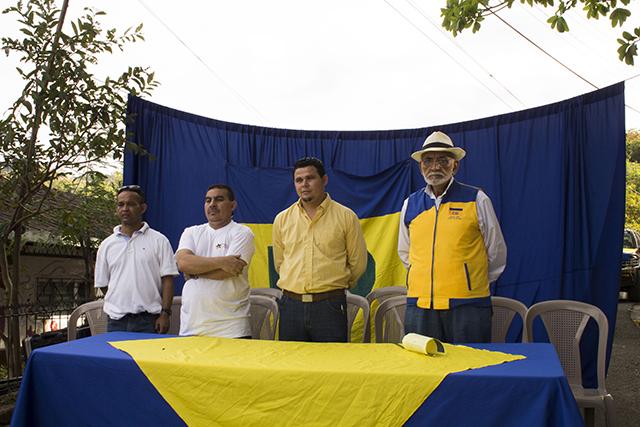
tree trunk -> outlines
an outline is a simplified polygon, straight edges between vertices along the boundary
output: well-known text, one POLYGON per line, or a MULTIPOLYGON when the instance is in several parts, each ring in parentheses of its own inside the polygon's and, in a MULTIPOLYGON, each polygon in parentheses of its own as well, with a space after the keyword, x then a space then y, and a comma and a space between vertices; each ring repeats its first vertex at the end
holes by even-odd
POLYGON ((3 330, 1 331, 2 335, 2 340, 5 345, 5 350, 7 363, 9 359, 9 341, 8 336, 10 328, 9 324, 10 314, 10 310, 8 309, 9 303, 9 289, 11 289, 12 285, 9 269, 7 249, 8 240, 3 234, 0 244, 0 273, 4 287, 3 292, 2 291, 3 297, 0 303, 6 306, 8 308, 2 313, 3 317, 6 316, 3 320, 3 330), (6 336, 4 329, 5 325, 7 332, 6 336))
POLYGON ((93 258, 93 253, 89 237, 81 239, 81 247, 83 256, 85 273, 84 284, 84 299, 86 300, 91 299, 94 295, 92 288, 93 288, 93 265, 94 267, 93 258))
POLYGON ((17 207, 11 223, 7 225, 9 230, 14 230, 14 247, 12 261, 13 276, 8 282, 4 276, 9 274, 5 270, 8 265, 6 251, 9 238, 8 233, 3 234, 3 278, 7 287, 9 311, 9 317, 7 321, 8 338, 7 353, 7 364, 9 377, 19 376, 22 372, 22 363, 20 349, 20 322, 18 309, 20 278, 20 255, 24 207, 22 203, 27 204, 30 199, 24 197, 32 191, 33 176, 37 171, 37 166, 34 162, 34 155, 36 147, 38 132, 41 124, 44 99, 54 68, 55 59, 59 42, 61 31, 68 7, 69 0, 64 0, 60 12, 60 16, 52 44, 46 67, 42 74, 42 79, 39 83, 40 88, 35 100, 33 119, 31 126, 31 135, 24 148, 25 152, 25 167, 22 179, 19 184, 18 193, 18 199, 21 203, 17 207))
POLYGON ((9 377, 16 377, 22 375, 22 365, 20 335, 20 322, 18 305, 19 301, 20 265, 20 254, 22 241, 21 241, 23 229, 19 225, 14 231, 12 262, 12 275, 10 285, 8 290, 9 316, 7 320, 8 330, 7 363, 9 377))

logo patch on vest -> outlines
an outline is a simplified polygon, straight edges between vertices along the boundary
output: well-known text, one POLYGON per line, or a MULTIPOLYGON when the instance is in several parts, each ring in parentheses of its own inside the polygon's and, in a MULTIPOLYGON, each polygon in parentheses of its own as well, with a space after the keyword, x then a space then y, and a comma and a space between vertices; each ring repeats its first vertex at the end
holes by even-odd
POLYGON ((462 208, 458 208, 450 206, 449 209, 449 214, 448 219, 457 220, 462 220, 462 214, 464 209, 462 208))

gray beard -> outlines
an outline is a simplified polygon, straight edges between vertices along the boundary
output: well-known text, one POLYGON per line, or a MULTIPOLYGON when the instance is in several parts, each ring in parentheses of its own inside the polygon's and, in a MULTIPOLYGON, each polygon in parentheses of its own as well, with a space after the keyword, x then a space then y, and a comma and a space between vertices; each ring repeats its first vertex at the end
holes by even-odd
POLYGON ((452 175, 447 174, 443 174, 441 179, 440 177, 434 179, 434 177, 428 177, 423 175, 423 177, 426 183, 431 186, 435 186, 443 184, 448 182, 452 177, 452 175))

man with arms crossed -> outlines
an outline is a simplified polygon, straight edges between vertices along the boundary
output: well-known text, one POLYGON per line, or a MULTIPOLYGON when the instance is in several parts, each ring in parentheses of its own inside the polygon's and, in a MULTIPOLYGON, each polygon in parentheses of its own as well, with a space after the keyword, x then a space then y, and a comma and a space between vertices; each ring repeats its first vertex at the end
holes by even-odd
POLYGON ((398 253, 408 272, 407 276, 408 294, 405 321, 405 333, 415 332, 451 343, 489 342, 491 338, 491 304, 489 284, 497 279, 505 268, 507 251, 503 236, 491 202, 487 195, 478 188, 460 183, 453 178, 459 167, 459 162, 466 154, 463 149, 456 147, 447 135, 439 131, 431 134, 425 141, 421 149, 410 156, 419 163, 426 187, 410 195, 402 207, 399 231, 398 253))
POLYGON ((347 342, 346 290, 353 286, 366 269, 367 251, 361 228, 356 214, 346 207, 332 200, 325 190, 328 180, 323 164, 318 158, 302 158, 294 166, 294 185, 300 199, 291 206, 277 215, 273 225, 273 248, 275 267, 280 276, 278 283, 284 294, 280 302, 280 340, 322 342, 347 342))
POLYGON ((207 223, 186 228, 182 234, 176 256, 179 270, 184 273, 187 280, 183 289, 182 298, 180 335, 201 335, 234 338, 251 338, 249 295, 250 288, 247 276, 248 265, 255 251, 253 234, 249 228, 232 220, 233 212, 237 205, 233 191, 229 186, 220 184, 210 186, 205 196, 204 209, 207 223))
POLYGON ((148 224, 142 221, 142 217, 147 208, 145 197, 138 185, 128 185, 120 188, 117 193, 117 202, 116 213, 122 224, 114 228, 114 233, 102 242, 98 249, 95 268, 95 288, 101 288, 105 296, 103 309, 108 316, 107 331, 148 332, 166 333, 169 329, 173 292, 173 276, 178 274, 170 243, 164 235, 150 228, 148 224))

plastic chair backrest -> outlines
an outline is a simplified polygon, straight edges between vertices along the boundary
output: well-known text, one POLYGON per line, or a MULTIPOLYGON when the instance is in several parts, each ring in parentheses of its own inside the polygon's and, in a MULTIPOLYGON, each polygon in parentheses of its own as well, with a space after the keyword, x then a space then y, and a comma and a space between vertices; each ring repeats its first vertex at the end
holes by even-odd
POLYGON ((261 295, 249 295, 251 319, 252 337, 254 339, 274 340, 279 319, 279 310, 277 301, 272 297, 261 295))
POLYGON ((77 307, 71 314, 68 321, 68 341, 75 340, 77 335, 77 322, 83 314, 87 320, 92 335, 101 334, 107 332, 107 325, 108 315, 103 310, 103 300, 98 300, 83 304, 77 307))
POLYGON ((378 343, 397 343, 401 342, 404 335, 404 320, 406 308, 406 296, 393 296, 380 303, 375 313, 374 320, 374 326, 376 341, 378 343))
POLYGON ((276 288, 260 287, 262 288, 251 288, 250 290, 250 294, 253 295, 260 295, 269 297, 273 298, 277 300, 280 300, 282 296, 282 292, 280 289, 276 288))
POLYGON ((371 306, 375 299, 380 303, 386 299, 395 296, 407 295, 407 288, 403 286, 386 286, 388 287, 383 287, 372 290, 366 298, 371 306))
POLYGON ((178 335, 180 330, 181 303, 181 296, 174 296, 172 303, 172 307, 171 309, 172 313, 170 319, 170 327, 167 333, 174 335, 178 335))
POLYGON ((594 319, 598 327, 597 372, 598 389, 605 390, 605 373, 606 349, 608 334, 608 320, 602 311, 597 307, 586 303, 568 300, 554 300, 537 303, 530 307, 525 318, 525 327, 527 340, 532 343, 534 339, 533 330, 534 320, 540 316, 550 341, 555 347, 570 385, 577 385, 582 388, 582 371, 580 351, 580 342, 589 319, 594 319))
MULTIPOLYGON (((375 289, 369 293, 366 297, 369 303, 370 307, 370 316, 373 317, 380 303, 391 297, 407 295, 407 288, 404 286, 388 286, 375 289)), ((371 342, 371 323, 375 322, 370 322, 370 326, 366 332, 366 342, 371 342)))
POLYGON ((370 315, 369 317, 370 308, 367 299, 363 297, 347 291, 346 293, 347 311, 347 342, 351 342, 351 335, 354 322, 358 312, 362 309, 363 319, 363 342, 369 342, 366 332, 369 328, 369 323, 370 315))
POLYGON ((498 343, 502 343, 506 342, 506 336, 513 321, 516 314, 519 314, 523 327, 523 341, 525 341, 524 320, 527 311, 527 307, 519 301, 508 298, 496 296, 492 296, 491 299, 493 312, 492 319, 492 337, 491 342, 498 343))

